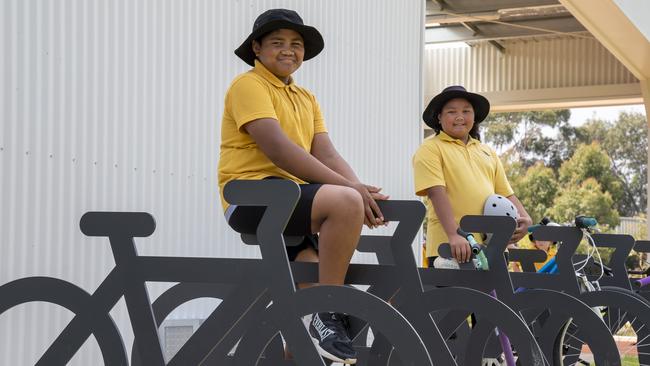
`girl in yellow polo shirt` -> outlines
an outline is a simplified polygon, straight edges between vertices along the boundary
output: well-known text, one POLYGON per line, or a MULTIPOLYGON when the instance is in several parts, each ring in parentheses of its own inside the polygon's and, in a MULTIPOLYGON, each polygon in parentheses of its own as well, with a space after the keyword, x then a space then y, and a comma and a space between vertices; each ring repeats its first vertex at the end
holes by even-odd
POLYGON ((511 242, 516 243, 525 235, 532 222, 530 217, 514 193, 508 181, 501 163, 495 151, 480 142, 478 130, 479 124, 487 117, 490 107, 488 100, 481 95, 468 92, 461 86, 451 86, 446 88, 431 101, 423 113, 423 121, 435 131, 436 135, 424 141, 413 157, 415 187, 416 195, 428 197, 427 210, 427 226, 426 255, 431 263, 438 254, 437 249, 441 243, 449 243, 454 257, 460 263, 469 261, 471 254, 467 240, 456 233, 461 218, 466 215, 482 215, 486 198, 493 194, 499 194, 509 199, 516 207, 520 215, 511 242))
MULTIPOLYGON (((292 74, 301 66, 303 61, 315 57, 324 47, 323 38, 316 28, 306 25, 295 11, 284 9, 273 9, 265 12, 256 19, 252 32, 234 53, 253 68, 235 78, 226 93, 222 127, 218 176, 226 219, 231 227, 241 233, 254 233, 264 211, 263 207, 230 207, 223 199, 223 186, 233 179, 287 179, 300 183, 301 197, 285 230, 286 234, 308 237, 300 246, 287 248, 289 260, 319 262, 319 284, 343 285, 348 265, 358 242, 363 224, 373 227, 384 224, 382 214, 374 200, 389 198, 381 193, 379 188, 361 183, 351 168, 339 154, 330 140, 318 102, 309 91, 295 84, 292 74)), ((318 313, 313 315, 309 330, 321 355, 333 361, 351 364, 356 363, 356 354, 345 328, 344 314, 318 313)))

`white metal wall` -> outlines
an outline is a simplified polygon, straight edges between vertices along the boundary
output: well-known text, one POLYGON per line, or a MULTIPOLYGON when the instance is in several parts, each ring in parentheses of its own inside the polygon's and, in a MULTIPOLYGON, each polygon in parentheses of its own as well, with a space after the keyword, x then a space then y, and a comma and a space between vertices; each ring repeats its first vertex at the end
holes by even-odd
MULTIPOLYGON (((155 255, 256 257, 256 249, 242 246, 223 220, 217 192, 216 173, 223 96, 231 79, 248 68, 232 52, 250 31, 255 16, 271 7, 291 7, 322 32, 327 43, 323 54, 305 63, 296 76, 298 83, 311 89, 319 97, 333 140, 364 181, 382 186, 394 198, 413 198, 410 159, 420 140, 422 0, 364 0, 292 1, 136 0, 0 0, 0 284, 25 276, 45 275, 70 281, 92 293, 114 264, 107 241, 83 237, 78 228, 79 217, 87 210, 148 211, 157 218, 157 233, 137 245, 141 254, 155 255)), ((31 365, 37 355, 65 325, 71 314, 42 304, 24 306, 0 316, 0 365, 31 365)), ((91 339, 74 361, 78 365, 98 365, 98 349, 91 339)), ((211 305, 201 301, 174 314, 179 318, 201 318, 211 305)), ((124 307, 121 303, 113 313, 128 343, 132 340, 124 307)), ((156 297, 163 287, 153 286, 151 296, 156 297)))
MULTIPOLYGON (((463 85, 469 90, 476 92, 515 92, 520 94, 537 90, 632 84, 638 83, 637 79, 605 48, 594 38, 549 37, 537 39, 501 41, 505 48, 505 53, 501 53, 487 42, 478 43, 470 47, 426 49, 424 65, 424 95, 426 102, 448 85, 463 85)), ((636 93, 640 93, 637 86, 636 93)))

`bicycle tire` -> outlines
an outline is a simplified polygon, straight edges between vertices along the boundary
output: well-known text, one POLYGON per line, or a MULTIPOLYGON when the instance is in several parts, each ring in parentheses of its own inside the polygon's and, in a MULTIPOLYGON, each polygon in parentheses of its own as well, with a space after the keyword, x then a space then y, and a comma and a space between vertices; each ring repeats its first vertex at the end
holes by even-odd
POLYGON ((559 315, 551 315, 554 319, 549 320, 547 325, 542 327, 542 333, 536 334, 548 360, 557 360, 557 355, 561 350, 561 346, 557 344, 557 338, 563 336, 559 330, 566 325, 564 319, 571 319, 577 325, 589 330, 585 335, 586 342, 594 351, 594 358, 597 365, 620 366, 621 362, 616 346, 606 326, 585 302, 560 292, 546 289, 531 289, 517 294, 514 299, 513 309, 520 310, 539 308, 539 304, 559 304, 563 305, 549 309, 559 315), (554 321, 558 316, 563 319, 559 321, 554 321))
MULTIPOLYGON (((392 329, 397 331, 390 333, 389 341, 393 344, 398 353, 403 365, 423 366, 432 364, 431 359, 419 335, 407 320, 391 306, 374 295, 358 290, 342 286, 318 286, 311 288, 300 290, 294 296, 298 325, 306 332, 299 317, 323 311, 329 311, 345 313, 365 321, 379 329, 392 329), (342 304, 339 299, 347 299, 342 304)), ((237 365, 258 365, 262 354, 271 340, 282 331, 283 326, 278 325, 273 316, 277 311, 272 304, 260 316, 260 321, 247 331, 238 346, 232 364, 237 365)), ((297 359, 296 364, 308 364, 297 359)), ((311 351, 316 352, 315 348, 311 346, 311 351)), ((316 356, 321 364, 320 356, 316 356)), ((293 341, 288 339, 288 344, 293 341)))
POLYGON ((108 366, 128 366, 128 360, 125 348, 118 328, 108 313, 99 313, 87 310, 94 307, 94 300, 88 292, 69 282, 54 278, 44 277, 31 277, 16 280, 0 286, 0 314, 16 306, 30 302, 42 302, 51 303, 63 307, 76 315, 55 341, 47 349, 36 365, 66 365, 89 336, 93 335, 100 349, 104 363, 108 366), (91 327, 86 335, 82 334, 83 327, 91 327), (79 325, 75 330, 74 322, 79 325))
MULTIPOLYGON (((457 318, 459 327, 466 323, 466 318, 457 313, 462 310, 468 314, 473 313, 477 314, 481 327, 472 331, 480 332, 479 336, 468 334, 469 338, 464 340, 456 339, 455 351, 454 356, 459 365, 472 365, 481 364, 483 358, 493 358, 485 353, 491 350, 487 348, 489 337, 496 327, 508 335, 511 340, 516 340, 513 344, 518 352, 518 358, 523 365, 532 366, 545 365, 542 351, 526 324, 514 311, 501 301, 492 297, 485 293, 474 289, 459 287, 445 287, 423 293, 416 306, 428 310, 427 315, 441 311, 454 310, 445 317, 440 318, 440 323, 447 325, 440 331, 448 342, 452 332, 456 332, 456 336, 462 335, 454 325, 454 321, 449 322, 449 317, 457 318)), ((423 319, 415 322, 421 337, 425 331, 431 333, 430 323, 423 319)), ((422 310, 407 310, 408 304, 396 306, 410 319, 413 317, 408 315, 422 310)), ((377 352, 371 348, 370 355, 374 356, 377 352)))
MULTIPOLYGON (((633 329, 641 335, 642 342, 637 343, 634 347, 642 365, 646 363, 650 349, 650 339, 648 331, 650 327, 650 304, 644 299, 633 292, 618 288, 604 286, 601 290, 582 294, 581 299, 591 307, 600 309, 605 324, 613 336, 627 321, 631 322, 633 329)), ((559 361, 561 366, 574 364, 580 360, 583 352, 583 343, 579 326, 574 325, 566 329, 566 334, 563 334, 561 354, 554 357, 559 361)), ((623 359, 632 348, 627 347, 619 351, 619 358, 623 359)))
MULTIPOLYGON (((237 321, 225 341, 225 346, 221 345, 221 340, 215 340, 209 328, 213 318, 222 303, 204 321, 187 341, 187 343, 199 342, 191 348, 181 348, 174 358, 168 360, 169 364, 194 364, 198 365, 202 363, 209 364, 222 364, 226 361, 225 352, 234 345, 244 332, 248 317, 237 321)), ((235 287, 231 284, 199 283, 179 283, 162 293, 151 305, 158 328, 162 325, 163 321, 177 308, 190 301, 201 298, 209 298, 221 300, 227 299, 235 287)), ((132 352, 131 366, 142 366, 138 352, 132 352)), ((263 310, 266 303, 263 299, 256 307, 252 308, 252 312, 263 310)), ((137 336, 133 344, 133 350, 137 349, 137 336)))

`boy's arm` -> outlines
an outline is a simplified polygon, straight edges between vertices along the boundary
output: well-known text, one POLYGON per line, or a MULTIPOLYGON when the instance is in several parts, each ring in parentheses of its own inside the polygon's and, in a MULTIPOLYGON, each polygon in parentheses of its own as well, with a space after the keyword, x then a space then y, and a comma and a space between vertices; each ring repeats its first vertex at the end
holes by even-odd
MULTIPOLYGON (((360 181, 352 169, 342 156, 340 155, 331 141, 328 133, 317 133, 314 137, 311 148, 311 154, 328 167, 353 182, 360 182, 360 181)), ((381 189, 382 188, 369 185, 365 185, 375 200, 385 200, 389 199, 389 196, 380 193, 381 189)))
POLYGON ((515 206, 519 214, 519 218, 517 220, 517 227, 509 243, 515 244, 520 240, 527 234, 528 227, 532 225, 532 220, 530 216, 525 209, 522 204, 514 194, 507 197, 515 206))
MULTIPOLYGON (((311 154, 317 159, 329 168, 345 177, 352 182, 361 183, 357 176, 347 162, 340 155, 332 143, 328 133, 316 133, 312 141, 311 150, 311 154)), ((383 215, 375 200, 387 200, 389 197, 380 193, 381 188, 364 184, 367 192, 362 193, 366 215, 366 224, 370 227, 375 226, 367 224, 374 222, 368 220, 375 220, 376 217, 381 219, 381 222, 376 222, 379 224, 383 223, 383 215)))
POLYGON ((333 170, 290 140, 282 130, 277 120, 269 118, 263 118, 246 123, 243 127, 269 159, 278 167, 306 181, 345 186, 353 188, 361 194, 366 208, 366 224, 374 226, 383 223, 383 217, 365 185, 359 182, 350 180, 343 175, 333 170), (378 219, 374 216, 373 211, 378 214, 378 219))
POLYGON ((471 257, 471 253, 468 241, 457 233, 458 225, 455 221, 453 210, 446 191, 446 187, 442 186, 435 186, 427 189, 427 194, 448 238, 452 253, 455 259, 460 263, 468 262, 471 257))
POLYGON ((329 138, 329 133, 316 133, 314 136, 311 147, 311 154, 328 167, 345 177, 352 182, 359 182, 358 178, 350 166, 340 155, 329 138))

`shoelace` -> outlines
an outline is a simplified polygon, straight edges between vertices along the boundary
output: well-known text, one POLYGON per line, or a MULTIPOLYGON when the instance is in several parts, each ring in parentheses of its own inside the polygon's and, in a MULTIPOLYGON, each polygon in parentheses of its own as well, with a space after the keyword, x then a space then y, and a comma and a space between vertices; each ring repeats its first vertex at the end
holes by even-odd
POLYGON ((349 315, 342 313, 335 313, 333 314, 332 315, 332 320, 335 320, 336 322, 337 331, 341 332, 344 335, 351 339, 349 331, 350 326, 349 315))

